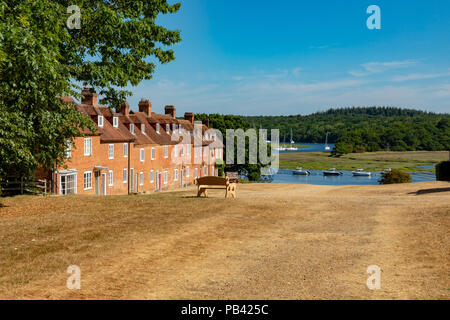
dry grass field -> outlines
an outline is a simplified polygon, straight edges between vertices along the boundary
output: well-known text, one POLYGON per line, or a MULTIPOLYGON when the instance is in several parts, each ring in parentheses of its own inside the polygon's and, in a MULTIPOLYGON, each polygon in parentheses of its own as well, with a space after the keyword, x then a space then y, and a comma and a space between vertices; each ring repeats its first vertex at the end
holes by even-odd
POLYGON ((238 185, 238 199, 224 199, 222 191, 210 192, 210 198, 194 198, 194 189, 150 195, 100 197, 80 196, 58 197, 42 197, 20 196, 2 199, 0 210, 0 299, 297 299, 450 299, 450 183, 429 182, 413 184, 374 186, 321 186, 278 184, 254 184, 238 185), (380 290, 372 291, 366 287, 368 265, 378 265, 382 270, 380 290), (70 264, 81 267, 81 290, 66 289, 67 268, 70 264))

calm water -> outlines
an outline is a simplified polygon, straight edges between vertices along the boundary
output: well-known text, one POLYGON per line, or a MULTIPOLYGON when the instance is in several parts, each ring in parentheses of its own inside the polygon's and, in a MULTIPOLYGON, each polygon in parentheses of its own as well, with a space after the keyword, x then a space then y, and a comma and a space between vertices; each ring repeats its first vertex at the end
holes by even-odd
MULTIPOLYGON (((340 176, 324 176, 321 170, 308 170, 312 173, 307 176, 293 175, 292 170, 286 169, 280 169, 277 174, 273 175, 273 179, 272 183, 295 183, 302 184, 325 185, 378 185, 381 178, 381 172, 372 172, 371 177, 354 177, 350 171, 337 170, 344 173, 340 176)), ((297 151, 280 151, 280 153, 307 152, 325 152, 324 148, 326 144, 320 143, 303 143, 299 142, 298 144, 307 145, 311 146, 307 148, 301 148, 297 151)), ((435 173, 411 173, 412 178, 412 182, 435 181, 435 173)), ((430 166, 424 166, 424 168, 434 168, 434 165, 430 166)), ((329 144, 332 150, 335 144, 329 144)))
MULTIPOLYGON (((378 181, 381 177, 381 173, 373 171, 371 177, 356 177, 352 175, 351 171, 346 171, 338 170, 343 173, 343 175, 337 176, 324 176, 321 170, 308 170, 312 173, 309 176, 293 175, 292 170, 286 169, 280 169, 276 175, 274 175, 272 183, 295 183, 302 184, 325 185, 379 185, 378 181)), ((434 173, 429 174, 427 173, 411 173, 413 182, 435 181, 435 177, 434 173)))
MULTIPOLYGON (((307 145, 310 147, 300 148, 296 151, 292 150, 283 151, 279 151, 279 153, 286 153, 305 152, 325 152, 325 144, 321 143, 305 143, 299 142, 295 144, 302 145, 307 145)), ((330 148, 330 153, 333 148, 334 148, 334 144, 329 144, 330 148)))

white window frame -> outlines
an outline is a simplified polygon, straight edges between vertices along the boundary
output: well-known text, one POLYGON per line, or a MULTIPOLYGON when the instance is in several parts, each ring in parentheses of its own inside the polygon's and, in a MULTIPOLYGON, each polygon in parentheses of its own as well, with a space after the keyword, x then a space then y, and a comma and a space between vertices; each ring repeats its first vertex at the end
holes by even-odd
POLYGON ((163 176, 164 176, 164 180, 163 178, 164 181, 164 184, 167 184, 168 182, 168 171, 164 171, 163 176))
POLYGON ((174 145, 174 158, 177 158, 178 156, 178 145, 174 145))
POLYGON ((151 149, 151 160, 155 160, 156 158, 156 150, 153 146, 151 149))
POLYGON ((180 154, 181 157, 185 156, 184 155, 184 145, 179 146, 181 147, 180 154))
POLYGON ((130 133, 134 135, 135 135, 134 126, 134 124, 132 123, 130 123, 130 133))
POLYGON ((168 157, 168 152, 169 154, 168 149, 168 145, 165 145, 164 148, 164 158, 167 159, 168 157))
POLYGON ((98 115, 98 127, 103 128, 104 124, 104 119, 103 115, 98 115))
POLYGON ((144 182, 144 174, 145 173, 141 172, 139 174, 139 185, 142 186, 143 186, 144 182))
POLYGON ((83 188, 84 190, 88 190, 92 189, 92 171, 85 171, 83 174, 83 188), (91 177, 87 180, 86 177, 86 174, 91 177), (86 183, 87 182, 89 183, 86 183))
POLYGON ((92 138, 84 138, 84 156, 92 156, 92 138))
MULTIPOLYGON (((60 174, 59 177, 59 194, 62 195, 73 194, 77 194, 77 174, 76 172, 74 173, 64 174, 60 174), (63 192, 62 187, 62 177, 64 177, 67 179, 68 176, 75 176, 74 179, 74 184, 73 193, 67 193, 67 185, 66 186, 66 192, 65 194, 61 193, 63 192)), ((67 182, 65 183, 67 184, 67 182)))
POLYGON ((114 184, 114 177, 113 170, 109 170, 108 173, 108 186, 113 186, 114 184))
POLYGON ((170 125, 168 124, 166 124, 166 133, 169 134, 170 134, 170 125))
POLYGON ((118 117, 113 117, 113 126, 114 128, 118 128, 118 117))
POLYGON ((186 172, 185 170, 186 174, 186 177, 189 178, 190 171, 190 167, 188 166, 186 166, 186 172))
POLYGON ((112 160, 113 158, 114 160, 114 144, 109 144, 108 147, 108 159, 112 160))
POLYGON ((150 173, 150 183, 153 183, 154 181, 154 170, 151 170, 150 173))
POLYGON ((156 130, 157 134, 160 134, 160 124, 158 123, 156 123, 156 130))
POLYGON ((194 178, 197 179, 198 177, 198 168, 195 168, 194 178))
POLYGON ((178 181, 178 169, 174 169, 174 181, 178 181))
POLYGON ((145 150, 144 148, 140 148, 140 162, 144 162, 145 160, 145 150))
POLYGON ((124 143, 123 148, 124 157, 128 157, 128 143, 124 143))
POLYGON ((123 171, 123 183, 127 183, 128 181, 128 175, 127 168, 124 168, 123 171))
POLYGON ((147 134, 145 132, 145 125, 143 122, 141 125, 141 131, 143 134, 147 134))

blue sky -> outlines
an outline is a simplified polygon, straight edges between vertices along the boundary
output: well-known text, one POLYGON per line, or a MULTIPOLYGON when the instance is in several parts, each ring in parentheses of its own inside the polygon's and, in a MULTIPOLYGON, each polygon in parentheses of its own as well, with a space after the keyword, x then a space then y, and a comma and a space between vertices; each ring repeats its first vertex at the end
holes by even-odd
POLYGON ((185 0, 178 14, 159 17, 158 23, 173 29, 180 29, 183 41, 174 46, 176 60, 166 65, 159 65, 152 80, 144 81, 138 86, 129 88, 135 94, 128 99, 133 109, 141 98, 151 99, 154 112, 161 112, 166 104, 176 105, 178 116, 187 111, 213 113, 252 115, 273 115, 308 114, 334 107, 384 105, 415 108, 438 112, 450 112, 450 1, 444 0, 411 1, 395 0, 383 1, 379 0, 313 1, 289 0, 284 1, 244 0, 185 0), (381 30, 369 30, 366 25, 368 5, 377 4, 381 10, 381 30))

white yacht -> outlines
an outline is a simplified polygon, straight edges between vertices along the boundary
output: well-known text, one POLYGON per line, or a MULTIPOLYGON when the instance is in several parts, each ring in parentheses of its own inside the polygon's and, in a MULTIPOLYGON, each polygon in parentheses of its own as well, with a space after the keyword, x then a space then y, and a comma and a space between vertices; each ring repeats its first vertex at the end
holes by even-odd
POLYGON ((338 171, 337 172, 335 168, 331 168, 328 170, 323 171, 323 175, 334 176, 342 175, 343 173, 338 171))
POLYGON ((309 175, 310 173, 309 171, 304 169, 301 167, 296 167, 298 168, 294 169, 292 173, 295 175, 309 175))
POLYGON ((352 171, 353 176, 371 176, 371 172, 364 171, 364 169, 358 169, 354 171, 352 171))
POLYGON ((331 150, 331 148, 328 144, 328 132, 326 133, 325 148, 324 146, 325 151, 327 151, 331 150))

